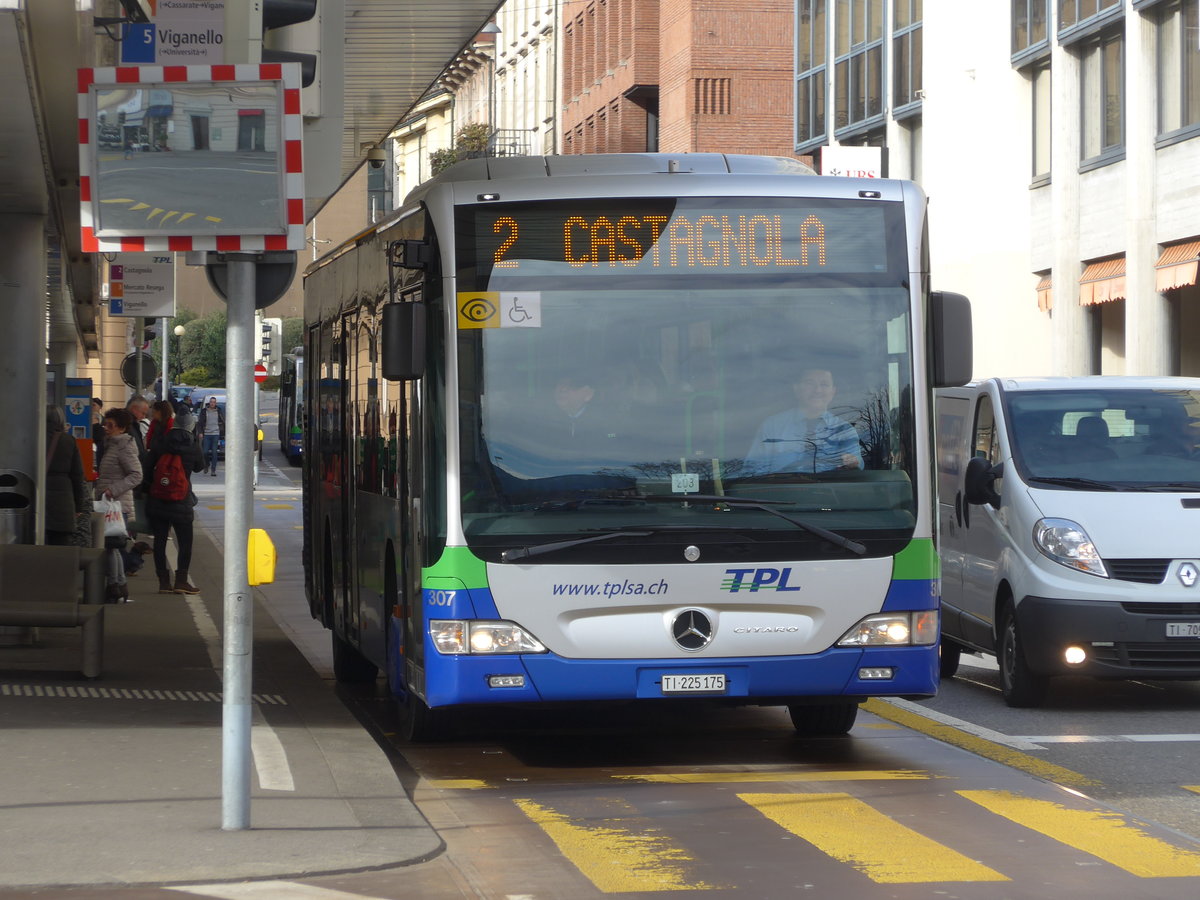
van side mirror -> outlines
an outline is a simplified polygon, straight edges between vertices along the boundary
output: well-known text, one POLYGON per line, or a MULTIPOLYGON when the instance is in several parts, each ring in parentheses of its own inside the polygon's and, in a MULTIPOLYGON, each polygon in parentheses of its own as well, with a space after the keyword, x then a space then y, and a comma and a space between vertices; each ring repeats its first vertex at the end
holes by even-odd
POLYGON ((930 353, 933 388, 962 386, 971 380, 973 365, 971 304, 964 295, 949 292, 935 291, 930 293, 930 353))
POLYGON ((968 460, 964 480, 964 497, 969 504, 978 505, 988 504, 998 508, 1000 501, 1000 495, 995 488, 995 481, 1003 476, 1003 464, 991 465, 986 458, 975 456, 968 460))
POLYGON ((384 378, 393 381, 415 380, 422 377, 425 367, 426 328, 427 308, 423 302, 402 302, 385 305, 382 311, 381 344, 381 370, 384 378))

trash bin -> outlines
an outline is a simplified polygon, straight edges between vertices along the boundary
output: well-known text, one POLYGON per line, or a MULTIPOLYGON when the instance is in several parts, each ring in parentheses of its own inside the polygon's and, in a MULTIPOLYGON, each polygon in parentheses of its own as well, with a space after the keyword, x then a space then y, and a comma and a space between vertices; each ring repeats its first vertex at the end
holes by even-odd
POLYGON ((0 469, 0 544, 32 544, 34 540, 34 483, 32 478, 19 470, 0 469))

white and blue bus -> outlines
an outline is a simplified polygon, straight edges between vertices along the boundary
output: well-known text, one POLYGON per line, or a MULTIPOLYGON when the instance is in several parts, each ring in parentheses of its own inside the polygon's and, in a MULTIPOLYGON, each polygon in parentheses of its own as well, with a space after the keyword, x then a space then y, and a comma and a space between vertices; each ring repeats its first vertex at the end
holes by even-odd
POLYGON ((939 611, 930 399, 933 386, 964 383, 970 375, 970 315, 965 297, 930 291, 924 194, 911 182, 820 177, 795 160, 718 154, 617 154, 468 160, 418 187, 393 216, 313 263, 305 277, 307 390, 304 458, 306 587, 313 614, 332 630, 336 676, 354 682, 385 673, 412 739, 435 737, 447 719, 483 705, 689 699, 786 707, 801 734, 845 733, 869 696, 928 697, 937 691, 939 611))

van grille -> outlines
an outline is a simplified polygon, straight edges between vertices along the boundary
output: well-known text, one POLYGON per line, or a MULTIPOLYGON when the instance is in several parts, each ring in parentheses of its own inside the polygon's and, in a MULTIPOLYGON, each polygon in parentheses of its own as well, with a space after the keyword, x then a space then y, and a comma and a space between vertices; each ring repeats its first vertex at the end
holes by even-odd
POLYGON ((1118 580, 1150 584, 1161 584, 1165 578, 1171 559, 1141 559, 1133 558, 1129 559, 1103 560, 1114 578, 1118 580))
POLYGON ((1122 603, 1121 606, 1124 611, 1135 615, 1155 615, 1189 617, 1200 617, 1200 603, 1176 602, 1149 602, 1145 603, 1122 603))
POLYGON ((1119 643, 1111 647, 1103 646, 1091 648, 1091 655, 1096 661, 1122 667, 1173 669, 1200 668, 1200 642, 1183 643, 1175 642, 1156 642, 1154 643, 1119 643))

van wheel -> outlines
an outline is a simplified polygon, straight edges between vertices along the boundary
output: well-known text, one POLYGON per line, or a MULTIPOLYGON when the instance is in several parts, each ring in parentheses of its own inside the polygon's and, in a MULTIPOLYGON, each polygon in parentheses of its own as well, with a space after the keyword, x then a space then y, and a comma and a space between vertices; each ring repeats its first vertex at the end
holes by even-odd
POLYGON ((1002 615, 998 657, 1002 694, 1007 705, 1011 707, 1024 708, 1040 706, 1045 699, 1049 677, 1033 672, 1028 665, 1020 642, 1014 607, 1010 604, 1005 607, 1002 615))
POLYGON ((854 725, 858 710, 858 704, 854 702, 844 703, 810 704, 788 704, 789 715, 797 734, 801 736, 834 736, 847 734, 854 725))
POLYGON ((957 673, 960 663, 962 647, 953 641, 942 637, 939 650, 939 664, 940 678, 945 679, 951 678, 957 673))

